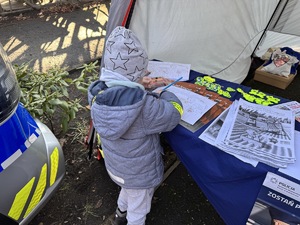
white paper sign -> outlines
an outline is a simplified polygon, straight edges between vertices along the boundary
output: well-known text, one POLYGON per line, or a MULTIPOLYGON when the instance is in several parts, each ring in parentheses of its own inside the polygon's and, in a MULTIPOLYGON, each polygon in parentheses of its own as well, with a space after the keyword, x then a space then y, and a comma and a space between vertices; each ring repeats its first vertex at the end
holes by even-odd
POLYGON ((263 183, 263 186, 267 187, 284 195, 294 199, 295 200, 300 201, 300 185, 294 182, 280 176, 276 174, 269 172, 268 172, 266 177, 263 183))

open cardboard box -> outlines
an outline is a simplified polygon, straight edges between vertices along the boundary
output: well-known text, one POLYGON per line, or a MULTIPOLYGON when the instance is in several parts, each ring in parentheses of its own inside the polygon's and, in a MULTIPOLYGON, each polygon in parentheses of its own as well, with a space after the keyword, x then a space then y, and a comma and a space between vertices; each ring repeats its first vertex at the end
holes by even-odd
POLYGON ((294 74, 291 74, 287 77, 282 76, 274 74, 261 70, 263 66, 261 66, 255 70, 254 80, 259 81, 263 83, 271 85, 282 89, 286 89, 288 86, 293 80, 295 76, 294 74))

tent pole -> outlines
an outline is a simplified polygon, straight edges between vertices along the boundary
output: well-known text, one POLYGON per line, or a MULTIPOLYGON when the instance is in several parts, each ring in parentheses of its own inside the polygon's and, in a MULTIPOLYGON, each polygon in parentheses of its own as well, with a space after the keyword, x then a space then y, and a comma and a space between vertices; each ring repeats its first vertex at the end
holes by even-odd
MULTIPOLYGON (((262 41, 268 29, 271 24, 271 23, 275 16, 278 9, 279 9, 280 5, 284 4, 284 6, 282 8, 280 15, 281 15, 288 2, 288 0, 280 0, 277 5, 267 25, 263 32, 263 33, 260 38, 255 47, 251 55, 251 60, 253 60, 255 52, 258 47, 262 41)), ((276 22, 275 21, 275 25, 278 21, 280 17, 279 15, 278 18, 276 22)))
POLYGON ((136 0, 131 0, 128 8, 127 9, 126 13, 123 20, 122 25, 123 26, 126 28, 129 28, 130 20, 133 12, 134 6, 136 2, 136 0))

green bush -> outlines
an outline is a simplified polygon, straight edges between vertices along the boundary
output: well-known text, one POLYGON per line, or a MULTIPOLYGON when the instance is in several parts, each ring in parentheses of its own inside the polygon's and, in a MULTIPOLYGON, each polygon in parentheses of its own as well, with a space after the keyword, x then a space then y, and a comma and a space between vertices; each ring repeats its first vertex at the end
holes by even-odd
POLYGON ((98 77, 98 61, 89 64, 85 64, 79 68, 81 72, 79 77, 72 79, 70 76, 69 72, 60 68, 56 67, 49 69, 46 73, 34 71, 33 69, 29 67, 29 63, 25 63, 21 65, 15 65, 14 67, 21 91, 21 98, 20 100, 31 114, 34 117, 49 125, 51 130, 54 132, 54 127, 59 127, 61 128, 60 132, 64 133, 68 130, 70 121, 74 120, 78 111, 84 107, 80 103, 81 99, 72 97, 70 97, 69 90, 74 87, 78 90, 86 94, 87 90, 89 84, 98 77), (53 124, 59 122, 59 125, 53 124))

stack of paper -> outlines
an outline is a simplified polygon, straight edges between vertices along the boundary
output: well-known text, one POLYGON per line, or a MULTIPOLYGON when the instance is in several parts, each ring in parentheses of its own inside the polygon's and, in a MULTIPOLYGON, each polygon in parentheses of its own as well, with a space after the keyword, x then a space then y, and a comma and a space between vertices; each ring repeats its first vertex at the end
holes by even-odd
POLYGON ((300 103, 296 101, 292 101, 288 102, 280 104, 273 106, 274 107, 282 109, 289 110, 293 111, 295 114, 295 118, 299 123, 300 121, 300 103))
POLYGON ((201 134, 199 138, 212 144, 229 153, 238 157, 242 157, 241 159, 254 165, 256 161, 262 162, 277 168, 279 167, 284 168, 289 164, 295 162, 295 152, 294 148, 295 144, 294 138, 295 124, 295 116, 294 112, 268 106, 264 106, 248 102, 241 99, 233 103, 229 109, 223 113, 201 134))

